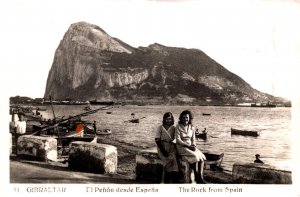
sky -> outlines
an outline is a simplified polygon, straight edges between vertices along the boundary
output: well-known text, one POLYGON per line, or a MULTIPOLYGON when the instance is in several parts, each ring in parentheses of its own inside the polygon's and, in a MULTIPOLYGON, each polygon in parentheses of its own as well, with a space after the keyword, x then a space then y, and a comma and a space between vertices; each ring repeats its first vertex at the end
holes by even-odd
POLYGON ((290 99, 297 97, 297 91, 293 90, 298 79, 297 75, 300 61, 300 1, 290 0, 157 0, 109 0, 60 1, 54 0, 0 0, 0 15, 1 33, 0 60, 2 72, 1 84, 5 84, 1 91, 9 96, 28 96, 34 98, 43 97, 46 85, 48 73, 51 67, 56 49, 64 34, 72 23, 83 21, 98 25, 110 35, 120 39, 133 47, 146 46, 155 43, 173 47, 195 48, 200 49, 227 69, 241 77, 257 90, 290 99))

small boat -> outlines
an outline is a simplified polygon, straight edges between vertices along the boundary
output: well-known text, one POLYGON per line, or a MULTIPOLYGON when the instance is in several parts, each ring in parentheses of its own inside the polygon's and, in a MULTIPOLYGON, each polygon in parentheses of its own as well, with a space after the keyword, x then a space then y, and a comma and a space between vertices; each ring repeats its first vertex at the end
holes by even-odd
POLYGON ((200 131, 199 133, 198 128, 195 133, 195 137, 198 138, 202 139, 207 140, 207 133, 208 133, 206 129, 206 127, 201 133, 200 131))
POLYGON ((86 135, 84 132, 84 125, 82 124, 78 124, 75 131, 66 131, 57 133, 47 134, 39 133, 33 134, 31 135, 35 135, 37 134, 40 136, 51 137, 57 139, 58 155, 59 157, 68 155, 69 151, 69 146, 71 142, 78 141, 96 143, 97 141, 97 136, 95 135, 86 135))
POLYGON ((207 138, 207 133, 195 133, 196 138, 202 139, 206 140, 207 138))
POLYGON ((65 133, 64 137, 83 137, 84 133, 84 130, 80 130, 82 131, 72 131, 65 133))
POLYGON ((106 114, 112 114, 112 112, 108 111, 107 110, 106 114))
MULTIPOLYGON (((111 129, 97 129, 96 132, 97 135, 108 135, 112 133, 111 129)), ((87 134, 95 134, 94 128, 89 125, 85 125, 84 129, 84 133, 87 134)))
POLYGON ((225 153, 217 154, 205 152, 202 153, 204 154, 206 158, 205 165, 209 165, 211 167, 209 168, 213 170, 220 169, 218 170, 223 170, 223 168, 221 166, 223 160, 224 154, 225 153))
POLYGON ((83 136, 85 137, 75 136, 72 137, 68 136, 64 136, 60 137, 56 137, 62 147, 66 147, 69 146, 70 143, 75 141, 90 142, 91 142, 95 140, 95 136, 83 136))
POLYGON ((82 142, 97 143, 97 136, 85 136, 81 137, 73 136, 59 136, 61 137, 55 136, 58 142, 58 157, 67 157, 69 153, 70 144, 73 142, 78 141, 82 142))
POLYGON ((145 118, 147 117, 137 118, 134 113, 131 113, 131 117, 132 116, 130 120, 124 122, 137 123, 139 123, 141 119, 145 118))
POLYGON ((113 101, 99 101, 95 99, 96 100, 90 100, 89 103, 93 105, 113 105, 116 103, 113 101))
POLYGON ((36 115, 32 112, 30 113, 24 113, 26 121, 42 121, 43 119, 44 118, 40 115, 36 115))
POLYGON ((236 135, 251 136, 255 137, 259 136, 259 135, 258 131, 243 130, 235 129, 231 128, 231 133, 232 135, 236 135))
POLYGON ((88 111, 92 110, 90 106, 88 106, 84 107, 85 112, 86 111, 88 111))
POLYGON ((139 123, 139 119, 135 118, 137 119, 133 119, 129 120, 129 122, 134 123, 139 123))
POLYGON ((209 113, 202 113, 203 116, 211 116, 211 114, 209 113))
POLYGON ((98 135, 107 135, 111 134, 111 130, 109 129, 105 129, 101 130, 97 130, 96 133, 98 135))
POLYGON ((139 123, 139 119, 135 117, 135 113, 131 113, 132 118, 129 120, 128 121, 128 122, 135 123, 139 123))

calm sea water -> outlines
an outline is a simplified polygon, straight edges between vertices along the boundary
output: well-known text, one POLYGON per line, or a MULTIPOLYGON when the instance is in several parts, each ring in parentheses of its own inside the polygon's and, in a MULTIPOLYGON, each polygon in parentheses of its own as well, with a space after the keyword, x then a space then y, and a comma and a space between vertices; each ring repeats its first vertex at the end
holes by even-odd
MULTIPOLYGON (((112 135, 104 136, 103 137, 135 146, 137 147, 144 148, 155 146, 154 137, 156 128, 162 121, 163 114, 169 111, 173 113, 175 120, 175 125, 178 121, 178 118, 181 111, 188 109, 192 111, 194 115, 194 125, 200 129, 207 128, 209 135, 207 141, 201 139, 197 140, 197 145, 199 149, 215 153, 225 153, 222 165, 226 171, 232 171, 232 167, 235 162, 253 162, 257 153, 261 154, 261 159, 266 163, 290 169, 291 159, 291 108, 262 108, 240 107, 193 106, 121 106, 106 110, 101 110, 96 113, 83 117, 82 119, 91 121, 96 120, 98 128, 110 128, 112 131, 112 135), (231 128, 251 130, 256 130, 260 131, 260 137, 251 137, 231 135, 231 128), (135 113, 136 117, 141 118, 140 123, 131 123, 127 121, 131 118, 131 113, 135 113), (210 113, 212 116, 203 116, 202 113, 210 113), (113 112, 107 115, 107 111, 113 112)), ((73 115, 85 112, 84 106, 76 105, 54 105, 55 116, 66 116, 73 115)), ((41 112, 45 118, 53 118, 51 107, 47 105, 47 111, 41 112)), ((91 106, 95 109, 102 106, 91 106)))

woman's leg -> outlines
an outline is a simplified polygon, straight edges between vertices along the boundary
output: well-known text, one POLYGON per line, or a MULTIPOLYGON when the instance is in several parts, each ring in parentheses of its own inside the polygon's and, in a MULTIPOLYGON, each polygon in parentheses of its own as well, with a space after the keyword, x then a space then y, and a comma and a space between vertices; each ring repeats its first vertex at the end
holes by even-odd
POLYGON ((172 176, 171 172, 165 172, 164 183, 171 183, 171 174, 172 176))
MULTIPOLYGON (((197 174, 198 176, 197 167, 197 162, 190 164, 190 168, 192 169, 194 174, 194 178, 195 180, 194 181, 198 182, 197 181, 197 174)), ((190 181, 193 182, 193 179, 192 181, 193 177, 192 179, 192 173, 191 171, 189 177, 190 175, 190 181)))
POLYGON ((166 183, 166 175, 167 177, 166 173, 167 175, 166 169, 166 168, 167 167, 163 166, 162 176, 161 183, 166 183))
POLYGON ((179 183, 180 182, 180 178, 181 178, 179 174, 181 173, 178 171, 171 171, 173 172, 169 172, 169 182, 172 183, 179 183))
POLYGON ((201 159, 198 163, 198 172, 196 176, 196 179, 197 183, 206 183, 206 181, 204 179, 204 161, 202 160, 201 159))

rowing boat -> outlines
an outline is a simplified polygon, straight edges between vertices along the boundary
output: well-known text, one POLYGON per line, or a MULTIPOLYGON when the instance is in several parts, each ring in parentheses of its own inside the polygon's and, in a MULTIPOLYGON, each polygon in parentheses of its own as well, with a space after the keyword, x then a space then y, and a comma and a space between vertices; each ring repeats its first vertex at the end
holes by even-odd
POLYGON ((97 142, 97 136, 95 135, 88 135, 84 133, 84 125, 82 124, 78 124, 75 131, 68 131, 46 134, 40 133, 32 134, 46 137, 51 137, 57 139, 58 157, 67 156, 69 152, 69 146, 71 143, 72 142, 78 141, 85 142, 97 142))
POLYGON ((221 165, 223 160, 224 154, 225 153, 217 154, 207 152, 203 152, 203 154, 204 154, 206 158, 205 165, 209 165, 211 170, 212 168, 213 170, 218 169, 222 170, 221 165))
POLYGON ((97 136, 82 136, 84 137, 78 136, 59 136, 61 137, 55 136, 58 142, 57 149, 58 147, 58 157, 64 157, 68 156, 69 152, 70 144, 73 142, 79 141, 82 142, 97 143, 97 136))
POLYGON ((207 132, 205 133, 195 133, 195 136, 196 138, 206 140, 207 138, 207 132))
POLYGON ((139 119, 133 119, 129 120, 129 122, 134 123, 139 123, 139 119))
POLYGON ((255 137, 259 136, 259 135, 258 131, 243 130, 235 129, 231 128, 231 133, 232 135, 236 135, 251 136, 255 137))
POLYGON ((198 128, 195 133, 195 137, 200 139, 207 140, 207 133, 208 133, 206 129, 206 128, 201 132, 199 132, 198 128))
POLYGON ((97 130, 96 133, 98 135, 107 135, 111 134, 111 130, 109 129, 105 129, 101 130, 97 130))
POLYGON ((83 108, 85 109, 83 110, 87 111, 91 111, 92 110, 90 106, 87 106, 83 108))
POLYGON ((63 147, 65 147, 69 146, 70 143, 75 141, 90 142, 94 141, 96 137, 94 136, 82 136, 84 137, 78 136, 65 136, 57 137, 58 136, 54 137, 58 140, 59 140, 59 144, 63 147))
MULTIPOLYGON (((108 135, 112 133, 111 129, 97 129, 96 132, 97 135, 108 135)), ((87 134, 95 134, 94 128, 93 128, 89 125, 85 125, 84 129, 84 133, 87 134)))

